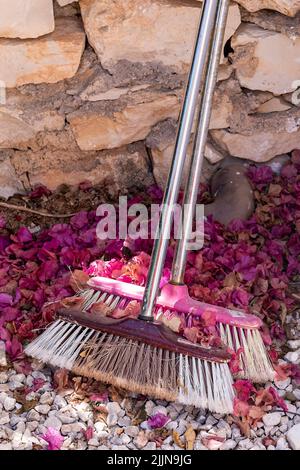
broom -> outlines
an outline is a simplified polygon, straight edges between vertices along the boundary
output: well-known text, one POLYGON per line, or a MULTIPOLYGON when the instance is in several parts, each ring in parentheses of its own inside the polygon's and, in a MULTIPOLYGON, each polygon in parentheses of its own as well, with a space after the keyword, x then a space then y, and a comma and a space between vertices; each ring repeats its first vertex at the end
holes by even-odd
MULTIPOLYGON (((192 317, 195 316, 200 318, 209 313, 215 317, 217 332, 224 343, 232 350, 239 354, 239 370, 238 377, 247 378, 257 383, 266 382, 274 379, 274 371, 260 332, 263 323, 258 317, 241 312, 207 304, 193 299, 189 296, 188 290, 184 283, 184 273, 186 264, 187 246, 196 204, 201 171, 211 112, 211 105, 217 77, 219 60, 223 37, 222 26, 216 33, 215 40, 206 78, 206 84, 198 119, 198 131, 194 146, 184 197, 184 220, 182 237, 178 243, 172 269, 172 280, 163 288, 155 303, 156 287, 161 275, 161 259, 154 250, 146 291, 141 287, 128 285, 117 281, 100 277, 94 277, 88 283, 91 288, 80 293, 83 301, 82 308, 87 311, 95 304, 102 310, 104 314, 111 315, 117 308, 121 317, 121 311, 126 309, 130 300, 134 300, 141 304, 145 293, 147 299, 150 292, 149 304, 143 306, 143 311, 152 311, 154 316, 157 320, 163 313, 167 315, 173 313, 186 320, 188 326, 192 324, 192 317)), ((220 24, 225 21, 222 16, 227 14, 222 12, 219 17, 220 24)), ((227 1, 222 6, 225 11, 227 1)))
MULTIPOLYGON (((146 285, 142 295, 142 308, 138 319, 127 318, 118 320, 104 316, 102 311, 87 314, 86 307, 98 300, 112 310, 124 306, 129 300, 133 289, 139 287, 124 283, 119 283, 120 295, 115 295, 113 284, 108 278, 100 291, 93 292, 92 298, 86 293, 80 308, 64 308, 59 313, 59 318, 40 336, 24 349, 27 354, 56 366, 64 367, 80 374, 122 387, 131 391, 202 408, 221 413, 231 412, 234 394, 229 364, 230 356, 226 349, 199 346, 189 342, 154 320, 154 314, 158 289, 167 249, 174 204, 177 200, 185 157, 191 133, 199 93, 205 69, 209 75, 212 64, 216 66, 219 62, 229 4, 228 0, 206 0, 203 5, 201 19, 177 135, 173 159, 167 184, 159 224, 159 236, 155 241, 146 285), (211 52, 210 67, 207 67, 207 57, 211 52)), ((207 85, 202 95, 202 100, 207 92, 207 85)))

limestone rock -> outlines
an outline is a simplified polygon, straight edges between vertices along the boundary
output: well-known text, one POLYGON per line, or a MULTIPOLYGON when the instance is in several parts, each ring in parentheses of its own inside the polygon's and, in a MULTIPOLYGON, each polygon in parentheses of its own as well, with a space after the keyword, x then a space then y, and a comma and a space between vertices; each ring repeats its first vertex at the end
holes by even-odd
POLYGON ((0 111, 0 149, 10 148, 14 146, 16 147, 20 146, 35 136, 32 128, 22 120, 12 116, 10 114, 6 113, 0 111))
POLYGON ((285 35, 274 31, 269 31, 252 24, 242 24, 232 38, 232 47, 235 51, 232 55, 233 65, 236 70, 236 75, 242 87, 254 90, 270 91, 276 95, 279 95, 292 92, 296 90, 299 84, 297 81, 300 75, 300 65, 299 61, 300 49, 300 38, 293 40, 285 35))
POLYGON ((41 150, 24 152, 16 151, 11 158, 16 174, 27 188, 27 172, 32 185, 43 184, 53 190, 62 184, 66 184, 75 186, 84 181, 89 181, 94 185, 101 185, 103 190, 107 194, 115 194, 135 186, 139 187, 148 186, 154 182, 150 172, 148 158, 145 147, 142 143, 134 144, 130 146, 103 152, 82 152, 69 140, 64 141, 58 137, 57 147, 52 146, 50 142, 45 142, 45 148, 41 150))
MULTIPOLYGON (((173 155, 174 144, 172 144, 163 149, 155 148, 154 147, 151 151, 153 168, 153 172, 156 183, 162 188, 164 188, 168 175, 173 155)), ((201 181, 207 183, 209 180, 214 170, 214 166, 208 161, 212 159, 214 164, 224 158, 213 146, 213 145, 208 142, 205 153, 206 158, 204 159, 202 173, 201 177, 201 181)), ((187 179, 188 169, 192 152, 192 145, 190 144, 188 149, 187 158, 187 164, 185 167, 183 176, 182 181, 181 187, 183 190, 187 179)))
POLYGON ((45 99, 41 102, 40 97, 36 94, 32 96, 20 93, 16 90, 10 90, 7 94, 6 104, 0 107, 0 149, 7 149, 11 148, 18 149, 26 149, 33 146, 32 141, 36 136, 36 133, 62 130, 65 125, 65 116, 56 109, 54 109, 53 103, 55 99, 55 95, 51 97, 49 93, 45 95, 45 99))
POLYGON ((252 135, 246 135, 228 132, 227 130, 215 130, 211 131, 212 138, 217 144, 219 146, 231 155, 241 158, 251 160, 255 162, 266 162, 270 160, 275 156, 289 152, 300 147, 300 129, 293 132, 284 131, 276 132, 260 132, 258 131, 252 135))
POLYGON ((300 0, 237 0, 239 4, 251 12, 255 12, 260 10, 265 9, 275 10, 285 15, 294 16, 300 9, 300 0))
POLYGON ((273 97, 273 98, 260 105, 255 112, 267 114, 266 113, 278 112, 287 110, 291 108, 291 105, 285 101, 285 100, 280 97, 273 97))
MULTIPOLYGON (((7 199, 16 193, 22 192, 23 188, 17 177, 14 169, 9 159, 6 160, 0 163, 0 197, 7 199)), ((2 366, 1 362, 4 362, 5 356, 4 354, 2 360, 0 363, 2 366)), ((0 358, 2 355, 2 351, 1 353, 0 358)))
MULTIPOLYGON (((120 0, 116 3, 109 0, 81 0, 80 4, 83 20, 90 44, 95 50, 104 68, 110 69, 119 61, 125 60, 130 62, 149 63, 160 63, 173 68, 178 72, 186 72, 188 69, 200 13, 199 7, 196 3, 183 0, 168 2, 162 2, 158 0, 144 0, 142 6, 140 0, 120 0)), ((234 33, 241 21, 238 5, 232 4, 230 8, 229 18, 225 38, 225 42, 234 33)))
POLYGON ((177 118, 180 108, 179 101, 176 95, 170 95, 158 93, 152 93, 135 96, 134 101, 126 103, 123 109, 108 113, 97 105, 79 108, 80 110, 68 116, 69 121, 76 140, 81 150, 99 150, 117 148, 130 143, 144 139, 149 133, 152 127, 159 122, 170 117, 177 118))
POLYGON ((57 0, 58 4, 61 6, 65 6, 75 2, 78 2, 78 0, 57 0))
POLYGON ((61 80, 74 76, 79 66, 85 43, 85 35, 81 25, 78 19, 71 17, 65 17, 63 18, 57 18, 55 31, 50 34, 34 40, 26 40, 22 41, 10 39, 0 39, 0 79, 5 83, 7 88, 19 86, 29 83, 55 83, 61 80))
POLYGON ((52 0, 0 0, 0 9, 1 13, 0 18, 0 37, 11 38, 19 38, 23 39, 28 38, 35 38, 52 32, 55 26, 54 22, 53 5, 52 0))
POLYGON ((281 33, 293 39, 300 37, 300 29, 299 14, 295 17, 285 16, 275 11, 268 10, 264 10, 253 13, 251 13, 245 10, 241 10, 242 18, 243 22, 249 23, 253 23, 264 29, 272 31, 276 31, 281 33))

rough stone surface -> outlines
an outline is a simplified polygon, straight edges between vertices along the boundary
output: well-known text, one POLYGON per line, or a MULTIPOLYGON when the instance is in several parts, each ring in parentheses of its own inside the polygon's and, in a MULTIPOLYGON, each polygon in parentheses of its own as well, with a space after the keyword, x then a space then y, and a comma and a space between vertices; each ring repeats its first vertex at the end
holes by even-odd
MULTIPOLYGON (((1 0, 4 5, 0 20, 0 81, 0 112, 0 196, 7 198, 25 188, 41 183, 53 189, 63 183, 76 185, 84 180, 103 185, 108 194, 127 191, 128 187, 153 183, 153 176, 162 187, 167 175, 175 137, 175 131, 201 4, 193 0, 145 0, 141 9, 141 0, 83 0, 79 2, 68 0, 11 0, 10 4, 1 0), (84 52, 85 28, 88 38, 84 52), (53 6, 57 25, 54 31, 53 6)), ((215 94, 209 143, 206 148, 203 181, 207 182, 228 154, 262 163, 300 146, 300 94, 292 92, 298 87, 300 45, 300 0, 241 0, 231 4, 225 39, 226 45, 219 72, 219 83, 215 94)), ((82 412, 88 422, 88 413, 82 412)))
POLYGON ((52 32, 55 26, 54 23, 53 4, 52 0, 8 0, 0 0, 0 9, 1 13, 0 20, 0 37, 11 38, 35 38, 52 32))
MULTIPOLYGON (((0 197, 7 199, 14 194, 22 191, 22 186, 19 179, 17 177, 14 168, 9 160, 6 160, 2 162, 0 160, 0 197)), ((0 347, 0 365, 5 367, 6 363, 6 358, 5 353, 0 347)))
MULTIPOLYGON (((187 2, 183 0, 178 0, 170 2, 162 2, 158 0, 144 0, 142 8, 139 0, 120 0, 116 3, 109 0, 81 0, 80 4, 83 20, 90 44, 96 51, 102 64, 106 68, 111 69, 118 61, 125 60, 144 63, 151 62, 157 62, 171 67, 180 72, 187 71, 189 63, 200 13, 199 6, 194 2, 187 2)), ((240 24, 240 13, 237 5, 231 4, 226 34, 226 40, 230 37, 240 24)))
POLYGON ((101 184, 103 188, 107 188, 107 192, 111 194, 115 194, 126 188, 147 186, 153 183, 153 179, 149 170, 149 166, 148 157, 144 146, 141 142, 128 147, 122 147, 115 150, 110 150, 99 152, 83 153, 78 149, 74 149, 68 145, 69 140, 59 139, 57 146, 51 146, 49 141, 49 147, 45 149, 41 159, 41 153, 32 151, 22 152, 22 159, 17 151, 13 154, 12 161, 16 173, 25 186, 29 184, 26 175, 29 170, 31 183, 36 184, 41 183, 47 185, 50 189, 54 189, 62 184, 77 185, 83 181, 89 181, 94 185, 101 184))
POLYGON ((255 12, 259 10, 265 9, 276 10, 282 14, 287 15, 294 16, 300 9, 300 0, 238 0, 239 5, 240 4, 248 10, 252 12, 255 12))
POLYGON ((75 2, 78 2, 78 0, 57 0, 58 4, 61 6, 65 6, 75 2))
POLYGON ((298 129, 294 132, 258 132, 252 135, 246 135, 231 133, 225 130, 216 130, 210 131, 215 142, 225 151, 232 155, 240 158, 247 159, 257 162, 266 162, 272 159, 276 155, 280 155, 291 151, 298 148, 300 144, 300 129, 298 129))
POLYGON ((101 115, 101 108, 95 106, 91 108, 90 106, 84 107, 68 117, 69 121, 77 142, 81 150, 99 150, 116 148, 146 138, 153 126, 160 121, 172 117, 177 118, 179 111, 179 105, 178 98, 174 95, 167 95, 154 93, 144 94, 135 96, 133 102, 127 104, 123 110, 113 112, 110 116, 106 114, 101 115))
POLYGON ((292 39, 283 34, 273 31, 269 31, 252 24, 242 24, 233 37, 231 43, 235 53, 231 55, 233 60, 233 65, 236 70, 237 78, 242 86, 252 90, 256 90, 269 91, 277 95, 295 91, 299 85, 296 84, 300 71, 299 57, 300 53, 300 39, 292 39), (283 56, 285 66, 282 67, 283 56), (276 54, 271 52, 276 50, 276 54))
POLYGON ((5 83, 7 88, 23 85, 27 83, 55 83, 66 78, 72 77, 77 71, 84 48, 85 42, 85 35, 80 23, 77 18, 57 18, 55 31, 49 35, 33 40, 22 40, 0 39, 0 79, 5 83))

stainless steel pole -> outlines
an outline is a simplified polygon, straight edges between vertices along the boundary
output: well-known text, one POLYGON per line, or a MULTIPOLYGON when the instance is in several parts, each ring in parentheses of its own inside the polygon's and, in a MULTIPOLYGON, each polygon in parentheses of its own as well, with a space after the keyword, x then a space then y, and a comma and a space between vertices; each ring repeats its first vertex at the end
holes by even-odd
POLYGON ((184 284, 184 274, 186 266, 187 252, 187 245, 191 237, 192 225, 195 212, 205 149, 208 133, 212 109, 213 99, 217 79, 221 53, 223 47, 224 35, 228 14, 229 0, 220 0, 217 14, 215 31, 211 55, 207 71, 205 85, 200 105, 196 137, 184 196, 183 214, 182 235, 177 244, 175 256, 172 268, 172 283, 177 284, 184 284))
POLYGON ((173 157, 173 159, 166 187, 158 229, 154 243, 150 265, 145 290, 141 313, 138 318, 149 321, 153 320, 153 311, 159 287, 162 271, 166 257, 166 253, 170 237, 170 230, 173 219, 173 213, 174 205, 177 201, 188 146, 190 138, 201 86, 207 61, 208 54, 211 44, 218 5, 218 0, 205 0, 203 3, 202 12, 188 81, 183 105, 181 113, 173 157))

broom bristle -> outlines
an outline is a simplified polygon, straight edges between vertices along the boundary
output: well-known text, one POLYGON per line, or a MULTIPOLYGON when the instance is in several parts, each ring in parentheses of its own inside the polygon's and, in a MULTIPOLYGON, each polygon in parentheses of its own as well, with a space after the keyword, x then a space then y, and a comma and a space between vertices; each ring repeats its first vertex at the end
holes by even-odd
POLYGON ((156 347, 137 341, 99 331, 63 320, 57 320, 40 336, 27 346, 25 352, 37 359, 50 364, 71 370, 76 373, 138 393, 169 401, 177 401, 182 404, 190 405, 220 413, 232 413, 234 394, 231 375, 228 363, 202 359, 156 347))
MULTIPOLYGON (((224 344, 237 353, 241 349, 239 366, 241 371, 236 375, 240 378, 249 379, 256 383, 264 383, 274 380, 275 373, 261 335, 258 329, 250 328, 241 328, 221 323, 217 323, 217 330, 224 344)), ((83 309, 88 310, 94 305, 98 303, 104 306, 106 310, 106 314, 111 314, 117 309, 125 309, 130 300, 127 298, 106 293, 102 291, 92 289, 88 289, 79 294, 84 300, 83 309)), ((156 307, 154 314, 157 319, 165 313, 161 307, 156 307)), ((184 313, 176 311, 175 313, 181 317, 185 318, 187 316, 184 313)), ((168 310, 168 314, 172 314, 171 310, 168 310)))

